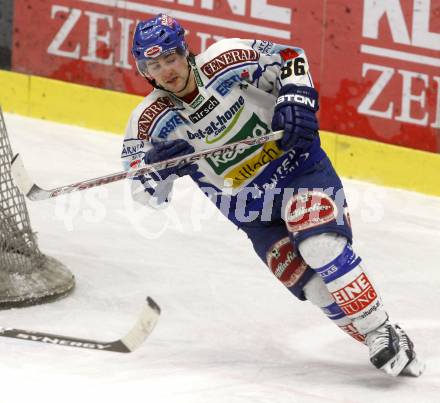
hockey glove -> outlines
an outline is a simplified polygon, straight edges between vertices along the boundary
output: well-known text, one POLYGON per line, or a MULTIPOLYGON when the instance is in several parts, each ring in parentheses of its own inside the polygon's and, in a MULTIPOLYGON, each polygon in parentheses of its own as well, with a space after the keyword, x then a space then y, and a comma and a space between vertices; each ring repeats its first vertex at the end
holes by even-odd
POLYGON ((305 86, 297 86, 293 84, 289 84, 284 86, 280 89, 272 120, 272 131, 284 130, 284 135, 278 142, 279 147, 285 151, 292 149, 307 150, 311 145, 316 137, 319 126, 316 115, 319 108, 318 101, 318 93, 314 88, 305 86))
MULTIPOLYGON (((186 155, 194 152, 194 148, 189 143, 182 139, 178 139, 176 140, 164 141, 155 143, 153 148, 147 151, 144 157, 144 162, 147 164, 151 164, 173 158, 186 155)), ((195 173, 197 169, 196 165, 188 163, 188 164, 174 166, 169 168, 165 168, 157 172, 158 175, 150 175, 157 181, 164 180, 171 175, 183 176, 195 173)))

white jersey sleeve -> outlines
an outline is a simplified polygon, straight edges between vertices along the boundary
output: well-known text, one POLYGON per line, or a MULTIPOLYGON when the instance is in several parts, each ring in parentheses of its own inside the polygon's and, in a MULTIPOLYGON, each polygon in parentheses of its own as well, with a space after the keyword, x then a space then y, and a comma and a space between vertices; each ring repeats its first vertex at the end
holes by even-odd
MULTIPOLYGON (((124 169, 129 170, 135 168, 143 163, 143 159, 147 151, 153 147, 150 141, 151 135, 154 131, 154 125, 160 116, 169 112, 169 107, 173 106, 170 101, 162 91, 155 90, 140 103, 131 114, 126 130, 121 157, 124 169)), ((171 201, 172 186, 172 182, 159 183, 154 180, 148 175, 142 175, 133 178, 131 182, 131 191, 133 199, 142 204, 147 204, 152 207, 156 208, 171 201)))
POLYGON ((272 77, 276 76, 276 92, 283 86, 288 84, 303 85, 313 87, 313 83, 309 68, 307 57, 303 49, 285 45, 281 45, 266 41, 260 41, 256 40, 252 42, 252 47, 258 51, 260 55, 260 64, 262 68, 260 81, 257 77, 257 85, 266 85, 263 83, 272 77))
POLYGON ((202 55, 203 59, 208 61, 201 66, 201 70, 220 94, 225 93, 238 82, 246 82, 266 92, 276 96, 281 87, 288 84, 303 85, 313 87, 313 83, 306 54, 303 49, 287 45, 282 45, 267 41, 232 38, 219 41, 207 49, 202 55))

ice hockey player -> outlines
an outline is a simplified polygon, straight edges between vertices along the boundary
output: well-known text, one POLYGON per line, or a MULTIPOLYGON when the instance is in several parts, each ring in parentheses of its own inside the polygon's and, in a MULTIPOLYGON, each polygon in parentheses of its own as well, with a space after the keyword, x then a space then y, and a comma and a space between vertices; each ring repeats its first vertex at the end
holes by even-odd
POLYGON ((172 17, 161 14, 153 18, 137 23, 134 35, 132 53, 139 71, 155 89, 135 108, 128 123, 122 154, 124 166, 129 169, 143 162, 148 164, 279 130, 285 130, 280 140, 248 147, 233 153, 211 156, 196 163, 161 170, 157 175, 139 176, 132 182, 133 198, 142 203, 156 206, 170 201, 173 179, 188 174, 228 219, 247 235, 258 255, 274 274, 298 299, 310 301, 346 333, 368 346, 370 359, 374 366, 393 376, 402 375, 420 376, 425 366, 416 356, 413 344, 403 329, 391 321, 376 289, 352 247, 352 235, 342 183, 320 145, 317 116, 319 97, 313 84, 306 55, 303 49, 260 40, 223 39, 196 56, 189 51, 181 25, 172 17))

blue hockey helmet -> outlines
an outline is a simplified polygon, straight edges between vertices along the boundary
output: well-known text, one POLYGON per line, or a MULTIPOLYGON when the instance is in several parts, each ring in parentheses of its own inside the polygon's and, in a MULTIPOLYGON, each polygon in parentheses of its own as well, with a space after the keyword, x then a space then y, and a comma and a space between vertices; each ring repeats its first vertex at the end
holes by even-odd
POLYGON ((137 68, 142 75, 146 75, 146 61, 152 59, 156 58, 161 55, 176 52, 186 55, 187 45, 184 38, 185 31, 175 19, 165 14, 160 14, 153 18, 139 22, 136 27, 133 39, 132 53, 136 61, 137 68))

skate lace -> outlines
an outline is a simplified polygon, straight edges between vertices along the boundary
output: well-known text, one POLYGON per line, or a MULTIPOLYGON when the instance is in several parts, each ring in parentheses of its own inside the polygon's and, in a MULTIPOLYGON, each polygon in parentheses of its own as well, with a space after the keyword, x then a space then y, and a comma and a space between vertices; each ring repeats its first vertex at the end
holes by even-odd
POLYGON ((388 347, 389 345, 391 336, 390 331, 391 326, 387 325, 382 328, 375 331, 374 337, 369 344, 370 344, 370 349, 372 353, 376 352, 388 347))
POLYGON ((401 342, 400 343, 401 345, 405 350, 410 348, 409 341, 409 339, 407 335, 405 334, 399 334, 401 342))
POLYGON ((399 340, 400 346, 403 350, 407 352, 408 355, 412 357, 414 354, 413 349, 413 345, 408 336, 400 327, 399 325, 395 325, 396 329, 399 336, 399 340))

